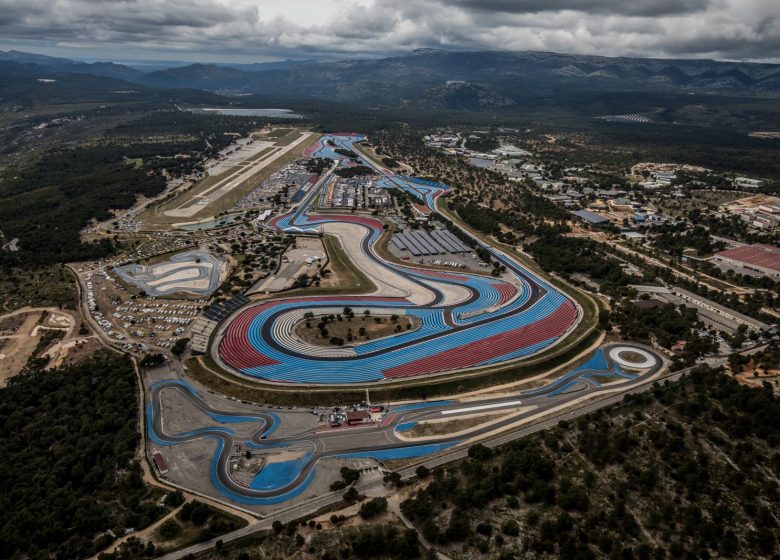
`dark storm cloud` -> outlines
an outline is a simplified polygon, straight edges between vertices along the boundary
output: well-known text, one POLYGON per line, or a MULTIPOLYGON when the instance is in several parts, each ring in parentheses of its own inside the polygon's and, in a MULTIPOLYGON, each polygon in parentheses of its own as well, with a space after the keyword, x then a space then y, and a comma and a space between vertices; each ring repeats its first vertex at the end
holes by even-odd
POLYGON ((225 60, 278 57, 333 58, 363 55, 378 56, 402 53, 421 46, 459 50, 544 50, 617 56, 700 57, 733 59, 780 60, 780 0, 316 0, 123 0, 107 2, 96 0, 0 0, 0 42, 7 44, 15 40, 50 46, 50 54, 69 54, 67 49, 97 51, 105 58, 124 54, 129 49, 163 58, 186 54, 190 59, 225 60))

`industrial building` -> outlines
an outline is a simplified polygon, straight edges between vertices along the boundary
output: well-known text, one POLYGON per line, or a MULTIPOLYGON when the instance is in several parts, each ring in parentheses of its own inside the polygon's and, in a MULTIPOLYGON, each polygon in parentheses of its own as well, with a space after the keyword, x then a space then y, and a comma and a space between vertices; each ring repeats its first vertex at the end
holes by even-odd
POLYGON ((392 243, 400 250, 407 250, 414 256, 450 253, 464 253, 470 250, 463 242, 450 232, 446 230, 433 230, 429 233, 424 231, 401 233, 396 233, 391 239, 392 243))
POLYGON ((748 189, 756 189, 761 187, 765 183, 761 180, 744 177, 736 177, 733 181, 734 185, 739 188, 748 189))
POLYGON ((606 217, 587 210, 579 210, 575 211, 570 212, 574 218, 593 225, 605 225, 610 223, 610 220, 606 217))
POLYGON ((756 244, 752 245, 745 245, 728 249, 715 254, 712 259, 713 263, 728 267, 732 267, 737 271, 744 269, 766 276, 776 278, 780 278, 780 248, 774 246, 762 244, 756 244))
POLYGON ((771 330, 772 326, 752 318, 693 292, 677 287, 631 285, 640 294, 651 294, 653 299, 676 305, 683 305, 696 310, 700 320, 712 327, 731 334, 737 332, 739 325, 744 324, 751 330, 762 332, 771 330))

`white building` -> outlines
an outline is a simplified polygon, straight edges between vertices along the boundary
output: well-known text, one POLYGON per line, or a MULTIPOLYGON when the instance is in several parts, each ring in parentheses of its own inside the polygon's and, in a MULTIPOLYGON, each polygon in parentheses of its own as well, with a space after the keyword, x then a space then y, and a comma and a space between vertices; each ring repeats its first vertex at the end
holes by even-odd
POLYGON ((750 189, 756 189, 761 187, 765 183, 762 181, 757 179, 753 179, 745 177, 736 177, 733 181, 734 186, 739 188, 750 189))

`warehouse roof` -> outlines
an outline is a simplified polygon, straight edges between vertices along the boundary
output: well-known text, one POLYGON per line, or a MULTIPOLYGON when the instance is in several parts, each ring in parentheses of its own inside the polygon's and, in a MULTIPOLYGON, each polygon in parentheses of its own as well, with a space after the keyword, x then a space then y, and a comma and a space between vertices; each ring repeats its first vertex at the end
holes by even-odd
POLYGON ((780 248, 774 246, 762 244, 755 244, 753 245, 746 245, 725 250, 718 253, 715 256, 766 268, 778 271, 780 271, 780 248))
POLYGON ((579 210, 577 211, 572 211, 572 215, 591 223, 596 224, 600 224, 609 223, 609 219, 605 217, 590 211, 586 210, 579 210))

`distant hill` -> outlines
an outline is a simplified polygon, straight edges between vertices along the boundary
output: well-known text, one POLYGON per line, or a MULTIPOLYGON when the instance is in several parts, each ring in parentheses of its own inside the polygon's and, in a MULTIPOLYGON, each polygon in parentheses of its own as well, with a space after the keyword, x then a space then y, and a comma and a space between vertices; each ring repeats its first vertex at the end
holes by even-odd
POLYGON ((229 91, 252 92, 259 89, 266 73, 246 72, 232 68, 208 64, 193 64, 187 66, 171 68, 156 71, 137 78, 139 82, 151 86, 171 88, 187 88, 202 89, 210 91, 229 91))
POLYGON ((16 71, 31 73, 59 72, 78 73, 115 78, 157 88, 188 88, 228 94, 264 94, 279 99, 324 98, 332 101, 353 102, 402 108, 461 110, 473 111, 513 105, 524 99, 545 95, 552 100, 561 94, 571 95, 577 92, 697 93, 774 96, 780 93, 780 65, 704 60, 680 60, 590 56, 528 51, 451 52, 423 48, 406 55, 377 59, 327 62, 317 61, 286 61, 251 64, 195 64, 173 67, 146 73, 120 64, 106 63, 84 63, 15 51, 0 52, 0 63, 19 66, 16 71))
POLYGON ((426 90, 421 98, 416 101, 415 105, 429 106, 436 109, 476 111, 492 108, 514 105, 515 101, 492 90, 483 86, 466 82, 447 82, 446 84, 426 90))
MULTIPOLYGON (((346 60, 334 62, 304 62, 273 66, 261 73, 247 71, 245 66, 194 65, 150 74, 142 78, 145 84, 161 86, 191 87, 215 91, 230 89, 243 92, 323 97, 346 101, 362 101, 404 106, 408 104, 458 106, 457 97, 477 94, 476 87, 493 92, 488 98, 515 100, 525 92, 549 88, 562 88, 595 91, 646 91, 745 94, 780 93, 780 65, 698 60, 678 60, 604 57, 538 52, 447 52, 427 49, 406 55, 372 60, 346 60), (458 82, 473 84, 467 87, 451 87, 458 82)), ((465 108, 472 108, 474 102, 467 102, 465 108)), ((487 102, 483 107, 494 106, 494 102, 487 102)))
POLYGON ((29 72, 41 74, 48 72, 57 73, 76 73, 113 78, 130 81, 134 81, 143 76, 143 72, 131 68, 123 65, 110 62, 100 62, 90 63, 78 62, 67 59, 54 57, 11 50, 12 51, 0 51, 0 61, 14 63, 27 66, 29 72))
POLYGON ((297 66, 304 64, 309 64, 316 61, 310 60, 297 61, 295 60, 284 60, 286 61, 281 61, 246 64, 240 64, 220 63, 218 66, 230 68, 246 72, 265 72, 273 70, 289 70, 297 66))

